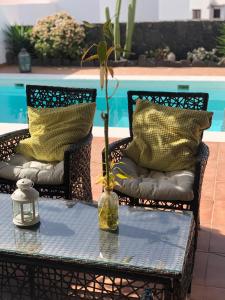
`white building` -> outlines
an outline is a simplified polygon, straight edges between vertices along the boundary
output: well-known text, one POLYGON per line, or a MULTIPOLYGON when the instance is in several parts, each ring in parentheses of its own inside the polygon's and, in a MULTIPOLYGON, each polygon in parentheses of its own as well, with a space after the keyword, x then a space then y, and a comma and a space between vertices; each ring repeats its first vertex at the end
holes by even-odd
MULTIPOLYGON (((95 23, 103 23, 105 20, 105 7, 109 6, 112 18, 115 14, 115 6, 116 0, 0 0, 0 63, 5 63, 5 57, 4 36, 3 31, 6 25, 14 24, 33 25, 40 18, 54 13, 60 11, 68 11, 77 21, 81 22, 84 20, 95 23)), ((225 20, 225 0, 137 0, 136 15, 136 22, 157 22, 161 21, 188 20, 225 20)), ((127 10, 130 0, 122 0, 122 3, 120 19, 121 22, 126 22, 127 18, 127 10)))

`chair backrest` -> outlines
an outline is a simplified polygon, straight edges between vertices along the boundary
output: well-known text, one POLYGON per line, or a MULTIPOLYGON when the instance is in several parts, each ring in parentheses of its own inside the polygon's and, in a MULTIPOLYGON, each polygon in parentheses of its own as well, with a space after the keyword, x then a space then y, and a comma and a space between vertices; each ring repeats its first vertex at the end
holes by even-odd
POLYGON ((208 93, 200 93, 178 92, 169 92, 137 91, 128 91, 128 105, 129 123, 130 135, 133 136, 132 125, 133 112, 136 104, 136 100, 140 99, 171 107, 176 107, 185 109, 200 110, 207 110, 208 102, 208 93))
POLYGON ((26 88, 27 101, 27 105, 36 108, 46 108, 63 107, 75 104, 85 103, 96 102, 96 89, 73 88, 65 87, 34 85, 27 85, 26 88))

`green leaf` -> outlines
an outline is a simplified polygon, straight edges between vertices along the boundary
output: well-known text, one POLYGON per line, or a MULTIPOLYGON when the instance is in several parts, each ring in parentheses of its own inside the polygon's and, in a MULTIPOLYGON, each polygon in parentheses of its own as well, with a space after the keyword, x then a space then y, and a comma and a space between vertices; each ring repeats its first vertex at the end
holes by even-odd
POLYGON ((82 61, 86 62, 95 60, 99 60, 97 59, 99 58, 97 54, 90 56, 82 61))
POLYGON ((113 41, 113 27, 111 21, 112 20, 109 20, 103 24, 103 35, 111 41, 113 41))
POLYGON ((119 86, 119 82, 117 78, 115 78, 116 80, 116 87, 115 85, 114 89, 112 93, 108 98, 109 99, 111 99, 114 95, 119 86))
POLYGON ((87 55, 93 47, 97 47, 97 44, 92 44, 84 53, 82 56, 81 61, 81 66, 82 64, 85 59, 87 55))
POLYGON ((107 55, 106 57, 107 49, 107 45, 106 41, 100 41, 97 46, 97 52, 99 59, 100 65, 104 65, 106 61, 107 55))
POLYGON ((117 177, 121 179, 125 179, 129 178, 125 175, 119 173, 115 175, 117 176, 117 177))
POLYGON ((102 90, 104 86, 105 76, 105 70, 104 66, 101 66, 100 64, 100 86, 102 90))
POLYGON ((114 50, 115 52, 115 47, 110 47, 107 51, 107 60, 109 57, 113 52, 114 50))
POLYGON ((114 77, 114 73, 113 68, 108 66, 108 70, 112 78, 114 77))

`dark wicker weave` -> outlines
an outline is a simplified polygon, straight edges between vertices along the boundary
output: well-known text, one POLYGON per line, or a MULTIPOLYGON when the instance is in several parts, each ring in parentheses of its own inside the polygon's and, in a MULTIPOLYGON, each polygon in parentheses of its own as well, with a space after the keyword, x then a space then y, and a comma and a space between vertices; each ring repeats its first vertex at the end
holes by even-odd
MULTIPOLYGON (((110 159, 112 159, 116 162, 120 161, 123 155, 122 150, 126 148, 131 141, 133 136, 132 125, 133 110, 137 99, 141 99, 151 101, 163 105, 187 109, 200 110, 207 110, 208 98, 208 93, 187 93, 165 92, 137 91, 128 91, 128 101, 129 121, 130 137, 112 143, 109 147, 110 159)), ((207 145, 203 143, 200 143, 198 153, 195 171, 195 176, 193 189, 194 193, 194 197, 192 201, 163 201, 147 199, 138 199, 130 197, 117 191, 115 192, 119 195, 121 204, 137 205, 154 207, 164 209, 170 209, 189 210, 193 211, 196 222, 199 223, 199 208, 201 193, 201 189, 203 177, 209 154, 209 150, 207 145)), ((105 159, 103 150, 102 160, 103 158, 103 173, 105 173, 104 163, 105 159)))
POLYGON ((185 300, 192 277, 194 246, 194 234, 195 224, 192 212, 168 212, 123 206, 119 209, 119 231, 115 233, 99 230, 98 223, 98 211, 96 205, 77 201, 40 200, 39 204, 41 221, 39 227, 29 228, 19 228, 14 226, 11 220, 11 204, 9 200, 9 195, 1 195, 0 206, 0 231, 0 299, 9 300, 109 300, 150 300, 143 296, 151 289, 154 300, 185 300))
MULTIPOLYGON (((75 198, 87 201, 91 201, 92 197, 90 171, 90 157, 92 138, 92 133, 90 132, 85 138, 70 146, 64 153, 64 181, 62 185, 35 185, 41 196, 50 197, 63 197, 67 199, 71 199, 75 198)), ((96 89, 90 89, 70 88, 62 87, 42 86, 34 85, 27 85, 26 89, 27 99, 27 105, 36 108, 44 108, 68 106, 74 104, 96 102, 96 89)), ((15 153, 15 147, 19 142, 22 139, 29 137, 29 130, 25 129, 6 134, 0 137, 0 160, 6 160, 15 153)), ((0 178, 0 192, 5 193, 11 193, 15 190, 16 182, 0 178)))

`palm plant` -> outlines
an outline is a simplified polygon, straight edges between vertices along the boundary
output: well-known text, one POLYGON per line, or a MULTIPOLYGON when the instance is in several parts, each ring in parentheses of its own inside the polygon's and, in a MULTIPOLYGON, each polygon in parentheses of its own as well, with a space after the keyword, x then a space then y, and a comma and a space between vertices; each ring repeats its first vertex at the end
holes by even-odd
POLYGON ((17 56, 20 51, 22 48, 26 48, 28 52, 32 53, 34 52, 33 47, 30 40, 30 35, 32 28, 32 26, 28 26, 18 25, 17 24, 10 26, 12 25, 7 26, 5 30, 4 29, 5 41, 7 50, 16 56, 17 56))

